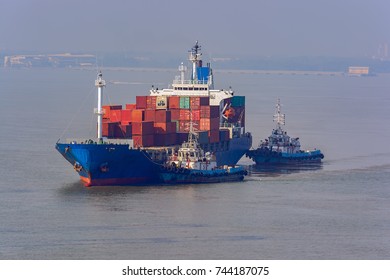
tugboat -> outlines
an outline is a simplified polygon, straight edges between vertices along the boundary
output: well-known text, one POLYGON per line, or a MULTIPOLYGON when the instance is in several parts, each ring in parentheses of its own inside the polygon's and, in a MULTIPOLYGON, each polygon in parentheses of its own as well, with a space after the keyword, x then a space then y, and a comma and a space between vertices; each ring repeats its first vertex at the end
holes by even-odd
POLYGON ((229 166, 225 165, 220 167, 217 166, 217 161, 215 156, 209 152, 204 152, 199 143, 196 134, 193 129, 193 124, 191 120, 190 125, 190 129, 188 138, 188 142, 183 142, 181 146, 176 153, 175 152, 161 168, 159 175, 160 175, 160 179, 163 183, 176 184, 215 183, 237 181, 242 181, 247 172, 242 166, 229 166))
POLYGON ((324 156, 321 151, 316 149, 312 150, 301 150, 301 146, 298 138, 292 138, 286 134, 288 133, 282 129, 282 125, 285 125, 285 114, 281 113, 280 99, 277 99, 276 112, 274 116, 274 121, 277 125, 275 129, 273 129, 272 133, 265 141, 261 140, 257 149, 250 150, 246 152, 246 156, 252 159, 257 165, 278 164, 297 164, 320 163, 324 156))

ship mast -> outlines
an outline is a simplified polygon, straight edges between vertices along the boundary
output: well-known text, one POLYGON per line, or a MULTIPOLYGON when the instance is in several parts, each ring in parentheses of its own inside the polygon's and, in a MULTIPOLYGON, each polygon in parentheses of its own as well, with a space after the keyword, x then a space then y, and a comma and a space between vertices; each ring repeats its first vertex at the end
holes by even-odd
POLYGON ((199 42, 197 40, 194 47, 193 46, 190 52, 189 59, 192 63, 192 81, 196 81, 197 79, 197 67, 199 66, 199 62, 202 60, 200 59, 202 54, 197 52, 201 50, 201 46, 197 43, 199 42))
POLYGON ((97 87, 98 91, 98 106, 99 107, 95 108, 95 113, 98 117, 97 118, 97 126, 98 124, 97 133, 97 137, 99 142, 102 142, 102 119, 104 112, 103 108, 102 110, 103 89, 103 88, 106 84, 105 80, 102 79, 102 75, 101 70, 98 74, 97 78, 95 81, 95 86, 97 87))
POLYGON ((277 123, 278 130, 279 129, 281 129, 281 125, 285 125, 285 114, 282 114, 281 112, 281 108, 280 99, 278 98, 276 106, 276 110, 275 112, 273 121, 277 123))

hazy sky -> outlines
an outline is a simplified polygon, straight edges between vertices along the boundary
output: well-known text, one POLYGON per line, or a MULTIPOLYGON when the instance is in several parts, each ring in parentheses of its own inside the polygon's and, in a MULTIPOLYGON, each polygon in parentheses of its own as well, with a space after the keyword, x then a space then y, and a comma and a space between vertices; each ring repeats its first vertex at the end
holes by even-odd
POLYGON ((262 56, 277 55, 297 56, 301 55, 358 56, 371 56, 377 51, 379 44, 390 43, 390 0, 224 0, 191 0, 94 0, 0 0, 0 50, 31 50, 43 52, 62 51, 84 51, 88 52, 107 51, 186 52, 196 40, 200 40, 203 50, 214 56, 229 54, 258 54, 262 56))

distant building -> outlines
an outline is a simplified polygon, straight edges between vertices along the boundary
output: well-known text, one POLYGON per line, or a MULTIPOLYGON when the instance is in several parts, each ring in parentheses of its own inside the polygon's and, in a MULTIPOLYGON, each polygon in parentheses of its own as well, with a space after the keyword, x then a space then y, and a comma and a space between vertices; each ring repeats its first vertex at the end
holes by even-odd
POLYGON ((348 75, 353 76, 366 76, 370 75, 369 71, 369 67, 355 66, 350 66, 348 70, 348 75))
POLYGON ((76 54, 64 53, 64 54, 32 55, 13 55, 4 57, 4 67, 25 67, 29 68, 34 67, 72 67, 93 66, 95 63, 95 56, 90 54, 76 54))

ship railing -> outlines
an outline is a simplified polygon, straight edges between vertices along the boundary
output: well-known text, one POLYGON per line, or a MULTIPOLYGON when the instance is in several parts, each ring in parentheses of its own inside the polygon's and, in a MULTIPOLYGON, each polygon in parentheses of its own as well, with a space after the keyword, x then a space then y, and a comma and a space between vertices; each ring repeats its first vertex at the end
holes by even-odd
MULTIPOLYGON (((67 143, 74 144, 100 144, 100 143, 97 139, 77 138, 67 138, 65 142, 67 143)), ((103 143, 106 144, 119 144, 124 145, 122 144, 127 144, 130 146, 128 147, 133 147, 133 139, 103 139, 103 143)))
POLYGON ((187 84, 185 85, 192 84, 199 84, 206 85, 208 84, 208 80, 175 80, 177 79, 173 80, 173 84, 187 84))

